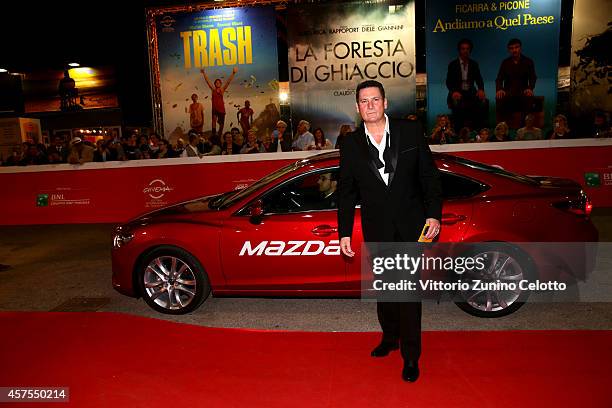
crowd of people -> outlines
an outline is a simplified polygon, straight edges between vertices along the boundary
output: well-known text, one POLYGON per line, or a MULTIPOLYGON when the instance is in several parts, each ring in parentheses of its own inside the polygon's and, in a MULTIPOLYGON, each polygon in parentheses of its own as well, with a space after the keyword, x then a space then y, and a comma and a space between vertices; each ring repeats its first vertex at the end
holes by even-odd
MULTIPOLYGON (((49 146, 41 143, 24 142, 19 149, 14 149, 10 155, 2 160, 2 166, 34 165, 68 163, 73 164, 80 164, 88 162, 98 162, 170 158, 259 153, 337 149, 341 148, 344 138, 354 129, 346 123, 340 127, 334 144, 319 127, 311 131, 311 124, 305 120, 299 121, 296 132, 292 135, 286 122, 279 120, 274 131, 260 139, 256 128, 251 128, 244 132, 235 127, 223 134, 222 138, 193 129, 189 131, 185 139, 179 138, 174 144, 154 133, 147 135, 133 133, 119 137, 107 134, 93 143, 76 136, 67 142, 63 137, 54 136, 49 146)), ((449 115, 443 114, 437 116, 436 123, 428 137, 429 144, 479 143, 490 142, 553 139, 567 139, 579 137, 612 137, 612 132, 606 112, 596 112, 590 131, 579 135, 572 131, 565 116, 561 114, 554 116, 552 130, 546 133, 534 125, 534 117, 530 114, 526 115, 523 128, 512 130, 506 122, 500 122, 493 129, 485 128, 475 129, 465 126, 457 131, 453 124, 449 115)), ((417 120, 416 116, 411 115, 408 120, 417 120)))
POLYGON ((457 130, 453 124, 450 116, 446 114, 438 115, 434 126, 428 138, 430 144, 478 143, 487 142, 518 141, 553 139, 568 139, 584 137, 600 138, 607 137, 612 137, 612 132, 607 115, 603 112, 596 112, 589 132, 578 134, 573 132, 569 125, 567 117, 561 113, 554 117, 552 129, 545 133, 542 129, 535 126, 535 119, 533 114, 526 114, 524 121, 524 127, 512 130, 506 122, 499 122, 492 130, 486 127, 474 129, 466 125, 457 130))
POLYGON ((13 149, 12 154, 2 160, 2 165, 7 166, 54 164, 64 163, 79 164, 90 162, 99 162, 205 156, 314 150, 327 150, 339 147, 346 134, 352 131, 351 125, 342 125, 335 144, 333 144, 320 127, 311 132, 311 124, 305 120, 299 122, 293 137, 286 122, 279 120, 274 131, 260 139, 256 128, 251 128, 244 132, 235 127, 223 134, 222 138, 191 128, 185 138, 179 138, 174 144, 154 133, 147 135, 136 133, 119 137, 106 134, 93 143, 78 136, 73 137, 70 141, 65 141, 63 137, 57 136, 52 138, 50 145, 28 141, 23 143, 20 148, 13 149))

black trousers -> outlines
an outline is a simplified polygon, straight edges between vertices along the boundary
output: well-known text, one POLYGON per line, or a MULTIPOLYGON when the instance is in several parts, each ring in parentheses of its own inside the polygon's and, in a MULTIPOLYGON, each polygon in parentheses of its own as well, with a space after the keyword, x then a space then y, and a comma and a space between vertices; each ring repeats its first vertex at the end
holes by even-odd
MULTIPOLYGON (((378 318, 383 334, 382 342, 395 344, 399 341, 401 353, 404 360, 418 361, 421 353, 421 326, 422 306, 422 302, 409 302, 405 301, 391 302, 385 302, 377 301, 377 312, 378 318)), ((395 236, 395 242, 403 242, 401 236, 396 231, 395 236)))

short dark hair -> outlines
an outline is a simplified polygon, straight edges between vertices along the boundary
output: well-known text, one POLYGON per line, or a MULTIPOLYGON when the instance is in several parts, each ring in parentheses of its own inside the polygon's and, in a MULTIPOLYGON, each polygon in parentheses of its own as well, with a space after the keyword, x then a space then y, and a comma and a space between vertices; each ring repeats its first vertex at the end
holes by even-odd
POLYGON ((359 99, 359 94, 362 89, 374 87, 378 88, 384 100, 385 96, 385 91, 383 86, 380 82, 373 80, 367 80, 358 84, 357 88, 356 89, 356 100, 358 103, 359 99))
POLYGON ((472 41, 466 38, 462 38, 457 44, 457 50, 460 50, 461 46, 461 45, 466 44, 469 46, 471 52, 473 48, 473 44, 472 41))
POLYGON ((507 47, 509 47, 513 45, 517 45, 522 46, 522 44, 521 40, 517 38, 513 38, 508 42, 507 47))

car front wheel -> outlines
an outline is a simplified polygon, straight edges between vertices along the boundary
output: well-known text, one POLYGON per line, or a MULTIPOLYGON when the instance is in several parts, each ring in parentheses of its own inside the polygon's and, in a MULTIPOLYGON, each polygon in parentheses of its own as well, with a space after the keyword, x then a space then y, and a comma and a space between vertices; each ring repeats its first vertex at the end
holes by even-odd
POLYGON ((138 269, 138 280, 141 294, 147 304, 158 312, 177 315, 189 313, 197 309, 208 296, 211 290, 207 275, 198 260, 189 253, 179 248, 173 247, 158 247, 144 257, 138 269))

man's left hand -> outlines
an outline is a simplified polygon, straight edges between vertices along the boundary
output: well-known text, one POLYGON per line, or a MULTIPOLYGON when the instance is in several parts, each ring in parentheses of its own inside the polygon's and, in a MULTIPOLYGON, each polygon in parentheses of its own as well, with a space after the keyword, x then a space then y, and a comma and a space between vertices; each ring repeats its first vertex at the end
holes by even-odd
POLYGON ((479 99, 484 100, 485 98, 485 94, 484 90, 478 90, 477 92, 477 96, 479 99))
POLYGON ((438 234, 440 230, 440 224, 439 220, 433 218, 429 218, 426 220, 426 224, 430 224, 427 232, 424 238, 431 239, 435 238, 438 234))
POLYGON ((525 89, 523 92, 524 95, 529 97, 533 96, 533 91, 530 89, 525 89))

